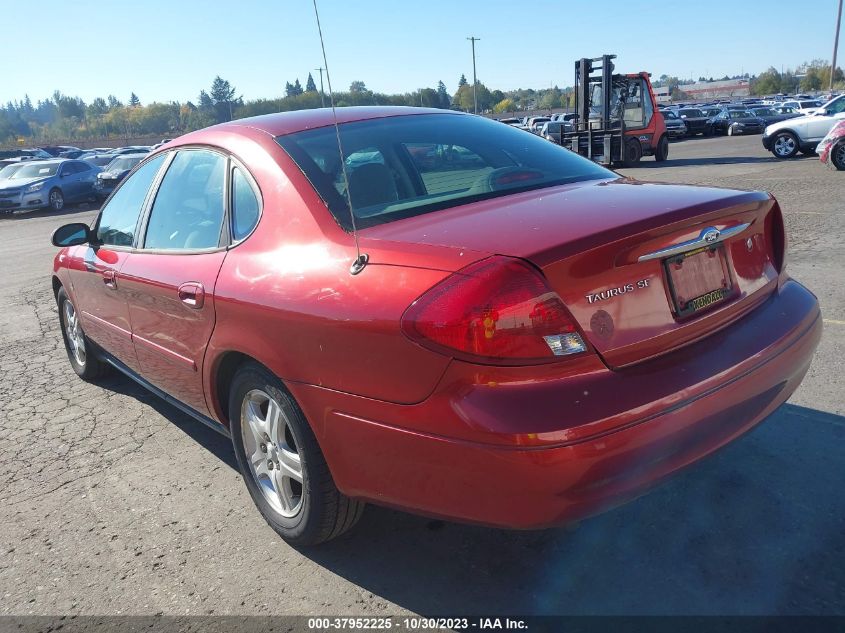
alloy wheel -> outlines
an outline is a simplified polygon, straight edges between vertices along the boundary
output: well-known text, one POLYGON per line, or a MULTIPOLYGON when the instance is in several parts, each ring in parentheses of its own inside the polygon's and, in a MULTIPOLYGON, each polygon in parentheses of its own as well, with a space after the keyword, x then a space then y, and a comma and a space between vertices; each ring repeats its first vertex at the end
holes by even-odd
POLYGON ((300 453, 287 416, 279 402, 263 390, 255 389, 245 394, 241 407, 241 432, 245 454, 253 476, 267 502, 277 513, 288 518, 296 516, 302 508, 304 477, 300 453))
POLYGON ((845 143, 840 143, 832 152, 830 159, 834 166, 841 170, 845 169, 845 143))
POLYGON ((54 210, 59 211, 63 208, 64 204, 64 199, 61 191, 57 190, 50 191, 49 198, 49 203, 50 207, 54 210))
POLYGON ((78 316, 71 301, 68 300, 64 302, 63 315, 68 344, 73 357, 80 366, 84 367, 87 358, 84 337, 79 321, 78 316))
POLYGON ((775 141, 774 146, 775 152, 778 156, 787 157, 793 154, 796 148, 795 140, 791 136, 785 135, 780 135, 775 141))

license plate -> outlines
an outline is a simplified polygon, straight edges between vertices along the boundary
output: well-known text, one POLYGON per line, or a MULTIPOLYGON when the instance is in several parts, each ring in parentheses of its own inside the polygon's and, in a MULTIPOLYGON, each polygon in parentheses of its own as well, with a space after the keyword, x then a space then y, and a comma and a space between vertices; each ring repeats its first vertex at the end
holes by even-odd
POLYGON ((727 299, 732 293, 731 279, 723 248, 719 245, 673 256, 664 261, 675 311, 678 316, 685 317, 707 309, 727 299))

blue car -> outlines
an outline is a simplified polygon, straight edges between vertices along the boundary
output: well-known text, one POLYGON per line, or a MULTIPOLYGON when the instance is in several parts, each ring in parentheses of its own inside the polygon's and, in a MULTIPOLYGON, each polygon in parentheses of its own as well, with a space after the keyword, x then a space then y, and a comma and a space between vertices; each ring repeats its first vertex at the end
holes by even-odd
POLYGON ((58 212, 67 204, 77 202, 95 200, 94 184, 100 168, 84 161, 63 159, 29 161, 8 178, 0 183, 0 211, 10 212, 21 209, 34 209, 49 208, 58 212))
POLYGON ((138 154, 123 154, 112 159, 97 176, 94 186, 94 192, 98 199, 103 200, 109 196, 116 187, 136 165, 142 161, 147 155, 145 152, 138 154))

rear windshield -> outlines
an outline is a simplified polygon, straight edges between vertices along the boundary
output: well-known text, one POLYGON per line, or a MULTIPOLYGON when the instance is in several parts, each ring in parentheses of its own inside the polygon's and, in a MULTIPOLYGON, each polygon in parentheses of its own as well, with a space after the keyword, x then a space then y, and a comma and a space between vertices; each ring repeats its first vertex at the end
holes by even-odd
POLYGON ((702 117, 704 116, 702 111, 697 109, 682 109, 679 114, 689 117, 702 117))
MULTIPOLYGON (((586 180, 616 178, 615 174, 568 150, 521 130, 479 117, 466 115, 429 114, 386 118, 342 124, 340 130, 351 199, 358 229, 472 202, 504 196, 512 193, 586 180)), ((299 166, 324 201, 339 224, 347 230, 351 228, 344 175, 341 167, 335 128, 331 126, 280 136, 276 140, 299 166)))
POLYGON ((114 172, 124 171, 132 169, 136 165, 145 157, 143 155, 138 157, 122 157, 113 159, 107 166, 107 171, 114 172))

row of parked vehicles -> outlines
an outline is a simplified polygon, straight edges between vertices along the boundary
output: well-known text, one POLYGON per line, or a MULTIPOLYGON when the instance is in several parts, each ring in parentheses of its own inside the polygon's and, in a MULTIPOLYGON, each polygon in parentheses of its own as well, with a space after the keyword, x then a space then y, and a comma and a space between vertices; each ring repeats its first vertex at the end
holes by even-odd
POLYGON ((117 148, 98 148, 87 150, 66 146, 48 146, 35 148, 0 151, 0 213, 10 213, 21 210, 34 210, 48 208, 58 212, 71 203, 103 201, 126 176, 156 146, 129 146, 117 148))
MULTIPOLYGON (((845 126, 836 124, 845 119, 845 95, 831 95, 831 99, 825 103, 800 95, 794 99, 746 100, 742 102, 693 104, 678 104, 658 109, 664 118, 667 137, 674 139, 698 136, 762 134, 763 146, 779 159, 791 158, 799 153, 808 154, 818 153, 825 163, 838 170, 845 170, 845 142, 841 134, 845 126)), ((552 115, 502 119, 500 121, 541 136, 556 143, 561 143, 562 134, 572 130, 576 113, 558 113, 552 115)))

